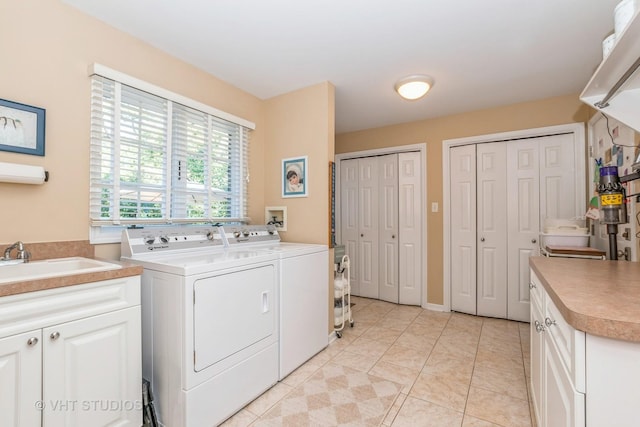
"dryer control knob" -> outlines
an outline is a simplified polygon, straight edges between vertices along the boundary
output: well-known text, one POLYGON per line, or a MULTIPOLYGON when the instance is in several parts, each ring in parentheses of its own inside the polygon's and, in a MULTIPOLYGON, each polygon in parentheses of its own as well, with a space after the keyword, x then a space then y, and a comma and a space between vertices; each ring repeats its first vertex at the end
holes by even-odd
POLYGON ((250 235, 249 231, 245 230, 241 233, 245 236, 243 237, 248 237, 250 235))
POLYGON ((160 239, 162 243, 167 243, 169 242, 169 238, 166 236, 160 236, 160 239))
POLYGON ((241 234, 239 231, 236 231, 233 233, 235 238, 239 238, 241 234))
POLYGON ((208 240, 214 240, 215 233, 213 231, 209 231, 206 236, 208 240))
POLYGON ((149 245, 153 244, 155 241, 155 237, 148 237, 146 238, 145 239, 145 243, 149 245))

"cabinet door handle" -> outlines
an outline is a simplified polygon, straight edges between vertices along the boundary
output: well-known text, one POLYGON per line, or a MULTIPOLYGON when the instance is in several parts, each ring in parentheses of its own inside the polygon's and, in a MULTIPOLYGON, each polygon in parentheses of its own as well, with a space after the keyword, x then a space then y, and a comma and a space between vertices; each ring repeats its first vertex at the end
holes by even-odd
POLYGON ((556 324, 556 321, 551 319, 548 317, 546 317, 545 320, 545 324, 548 328, 549 327, 556 324))
POLYGON ((38 340, 38 338, 36 337, 30 337, 27 342, 28 346, 35 346, 37 344, 38 340))
POLYGON ((483 238, 482 236, 480 239, 481 242, 484 242, 485 240, 484 236, 483 238))
POLYGON ((535 289, 536 287, 536 285, 534 283, 530 282, 529 285, 529 289, 535 289))
POLYGON ((58 339, 60 337, 60 333, 57 331, 52 333, 51 332, 50 337, 53 341, 54 340, 58 339))
POLYGON ((361 232, 360 237, 363 237, 365 235, 362 233, 361 232))
POLYGON ((538 241, 536 239, 532 239, 531 242, 532 243, 534 244, 538 241))
POLYGON ((534 323, 536 331, 539 333, 541 333, 545 331, 545 327, 542 323, 537 320, 536 319, 534 323))

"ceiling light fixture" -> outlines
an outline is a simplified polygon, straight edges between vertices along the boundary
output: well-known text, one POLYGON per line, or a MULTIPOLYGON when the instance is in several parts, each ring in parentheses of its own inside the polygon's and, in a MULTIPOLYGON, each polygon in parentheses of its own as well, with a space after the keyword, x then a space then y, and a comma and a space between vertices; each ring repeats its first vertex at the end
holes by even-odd
POLYGON ((424 75, 411 75, 399 80, 394 86, 399 95, 404 98, 410 100, 416 100, 423 97, 430 89, 434 84, 434 80, 430 76, 424 75))

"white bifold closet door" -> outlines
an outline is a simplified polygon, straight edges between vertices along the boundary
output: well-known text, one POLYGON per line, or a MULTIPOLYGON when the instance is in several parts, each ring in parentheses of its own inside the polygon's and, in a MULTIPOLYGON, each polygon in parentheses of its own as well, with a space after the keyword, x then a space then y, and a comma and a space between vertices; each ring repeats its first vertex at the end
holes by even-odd
POLYGON ((352 262, 351 290, 353 295, 412 305, 420 305, 423 282, 421 272, 422 255, 421 192, 422 178, 420 154, 411 152, 343 160, 340 164, 341 199, 340 210, 341 239, 352 262))
POLYGON ((454 146, 450 150, 451 298, 452 310, 478 315, 524 321, 529 321, 529 257, 539 253, 539 237, 541 222, 544 218, 570 218, 576 216, 575 168, 573 134, 565 134, 518 140, 454 146))

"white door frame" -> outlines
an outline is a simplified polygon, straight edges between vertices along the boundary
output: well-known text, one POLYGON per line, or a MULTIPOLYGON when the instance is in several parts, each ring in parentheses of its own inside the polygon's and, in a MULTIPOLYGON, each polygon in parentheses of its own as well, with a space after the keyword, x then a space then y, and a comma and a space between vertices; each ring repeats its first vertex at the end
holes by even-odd
POLYGON ((548 136, 557 134, 574 133, 575 159, 575 180, 577 187, 576 212, 586 211, 586 174, 585 170, 586 160, 586 154, 585 123, 571 123, 568 124, 506 132, 468 137, 462 138, 443 140, 442 148, 443 188, 443 278, 443 309, 451 312, 451 283, 450 270, 451 266, 450 251, 450 203, 449 198, 450 188, 449 165, 450 161, 449 150, 454 146, 503 141, 548 136))
MULTIPOLYGON (((427 275, 427 248, 426 244, 427 240, 426 208, 427 202, 427 169, 426 157, 427 149, 426 143, 389 147, 355 152, 343 153, 335 155, 335 168, 338 172, 336 175, 336 194, 339 194, 340 184, 340 178, 339 174, 341 161, 355 158, 391 154, 414 151, 419 151, 421 156, 421 174, 422 178, 421 211, 420 220, 422 224, 422 234, 421 238, 423 251, 422 256, 425 261, 421 263, 422 267, 421 272, 421 281, 423 284, 421 295, 421 304, 422 308, 427 308, 427 285, 426 281, 427 275)), ((340 197, 336 197, 335 203, 336 221, 336 237, 337 241, 341 241, 341 237, 340 210, 340 197)))

